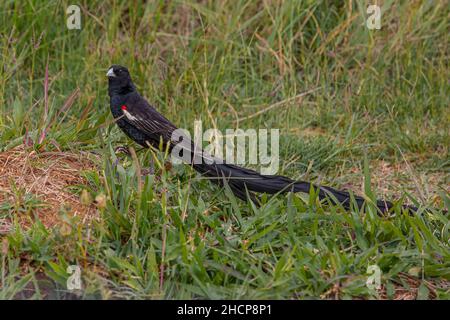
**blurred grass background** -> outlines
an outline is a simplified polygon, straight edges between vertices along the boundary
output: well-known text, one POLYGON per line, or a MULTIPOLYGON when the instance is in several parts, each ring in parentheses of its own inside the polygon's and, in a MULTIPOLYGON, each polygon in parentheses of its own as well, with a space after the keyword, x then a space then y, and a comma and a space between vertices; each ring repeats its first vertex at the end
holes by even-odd
MULTIPOLYGON (((105 156, 99 171, 85 172, 90 184, 83 187, 93 195, 106 194, 108 199, 99 221, 89 228, 74 221, 69 237, 35 223, 29 231, 19 228, 6 237, 8 245, 2 261, 1 297, 11 298, 26 287, 33 286, 33 297, 43 297, 36 275, 41 273, 64 286, 67 264, 83 264, 85 289, 82 297, 111 298, 308 298, 394 297, 397 286, 405 287, 401 274, 416 275, 419 280, 414 297, 448 297, 449 289, 429 281, 449 279, 448 217, 437 212, 411 217, 400 214, 389 220, 359 213, 347 214, 339 208, 317 206, 312 196, 305 202, 298 196, 277 197, 259 209, 241 202, 201 181, 187 182, 194 174, 183 168, 178 176, 164 172, 161 182, 147 176, 140 191, 134 167, 129 159, 115 169, 111 164, 115 156, 109 147, 130 143, 111 122, 105 72, 112 63, 127 65, 140 92, 177 126, 192 129, 194 119, 202 119, 204 127, 231 128, 280 128, 281 174, 352 189, 362 194, 363 160, 367 156, 376 192, 390 198, 409 194, 414 202, 441 207, 448 201, 449 169, 449 54, 448 45, 449 13, 447 1, 377 1, 382 7, 381 30, 370 30, 365 26, 367 1, 94 1, 80 1, 82 30, 68 30, 66 25, 68 1, 3 1, 0 5, 0 60, 0 150, 9 150, 31 138, 35 151, 100 152, 105 156), (370 291, 364 284, 367 264, 379 264, 383 271, 384 293, 370 291), (295 98, 304 91, 319 89, 304 98, 295 98)), ((6 204, 0 215, 13 221, 17 211, 6 204)), ((142 162, 149 154, 139 155, 142 162)))

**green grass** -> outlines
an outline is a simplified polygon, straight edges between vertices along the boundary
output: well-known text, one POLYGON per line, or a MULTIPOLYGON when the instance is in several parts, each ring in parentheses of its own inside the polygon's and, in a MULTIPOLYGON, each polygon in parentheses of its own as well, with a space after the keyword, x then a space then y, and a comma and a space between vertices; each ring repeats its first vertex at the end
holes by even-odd
MULTIPOLYGON (((389 298, 394 298, 394 287, 413 291, 401 275, 408 274, 420 282, 417 298, 450 298, 449 217, 440 210, 449 207, 449 123, 448 10, 446 1, 384 1, 381 30, 369 31, 365 26, 366 2, 362 1, 154 1, 111 1, 78 1, 82 8, 82 30, 67 30, 65 12, 68 1, 2 1, 0 7, 0 151, 21 145, 27 136, 36 152, 59 150, 74 152, 86 151, 100 153, 99 170, 80 172, 90 183, 74 188, 74 193, 86 189, 94 199, 99 194, 108 197, 98 220, 88 227, 67 214, 65 227, 46 228, 37 220, 27 229, 18 224, 17 214, 39 205, 39 200, 22 194, 23 203, 0 203, 0 218, 16 222, 11 233, 1 235, 3 244, 0 261, 0 298, 14 298, 27 291, 26 298, 43 298, 49 293, 44 283, 50 279, 57 298, 65 298, 66 266, 76 264, 82 268, 83 298, 171 299, 196 298, 304 299, 309 298, 379 298, 379 294, 366 288, 367 266, 378 265, 382 271, 382 282, 389 298), (235 128, 280 128, 281 174, 340 187, 351 185, 361 194, 381 193, 368 183, 378 178, 377 165, 381 160, 405 167, 406 182, 382 192, 388 198, 398 195, 421 205, 418 215, 409 216, 398 209, 392 217, 378 217, 370 210, 346 212, 341 208, 318 203, 313 191, 310 196, 289 195, 266 199, 260 209, 234 198, 227 190, 220 190, 201 179, 188 167, 179 167, 168 173, 160 165, 161 179, 136 177, 137 163, 124 157, 116 168, 113 147, 131 142, 111 123, 105 71, 112 62, 128 66, 141 93, 178 126, 192 130, 194 120, 202 119, 204 127, 235 128), (315 87, 320 89, 301 99, 290 99, 315 87), (276 107, 255 116, 258 111, 285 100, 276 107)), ((151 156, 163 163, 163 153, 139 152, 139 166, 146 166, 151 156)))

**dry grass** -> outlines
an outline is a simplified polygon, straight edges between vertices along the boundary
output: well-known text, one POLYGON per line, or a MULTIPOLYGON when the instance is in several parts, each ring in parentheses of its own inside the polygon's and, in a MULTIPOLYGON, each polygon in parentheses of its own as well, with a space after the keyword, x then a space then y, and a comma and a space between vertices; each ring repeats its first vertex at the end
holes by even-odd
POLYGON ((405 273, 400 273, 398 283, 394 284, 394 288, 393 297, 389 298, 387 294, 386 286, 383 285, 379 291, 380 299, 407 300, 415 300, 419 298, 419 288, 422 282, 422 280, 428 290, 428 299, 436 299, 436 289, 439 288, 443 290, 450 290, 450 282, 445 280, 430 280, 432 281, 423 280, 405 273))
MULTIPOLYGON (((378 299, 383 300, 413 300, 426 298, 433 300, 437 298, 436 289, 446 290, 450 290, 450 281, 441 279, 439 280, 435 279, 427 280, 401 272, 396 280, 391 282, 392 284, 392 291, 389 296, 386 285, 383 284, 377 291, 378 299), (419 291, 422 284, 425 286, 428 291, 425 298, 424 296, 420 297, 419 291)), ((343 289, 347 285, 345 281, 335 283, 332 287, 321 296, 321 299, 337 300, 343 298, 343 289)), ((364 300, 364 297, 355 297, 356 300, 364 300)), ((356 277, 349 277, 348 280, 353 281, 356 277)))
MULTIPOLYGON (((79 195, 69 189, 87 183, 80 173, 84 170, 91 170, 95 168, 95 163, 80 154, 65 152, 53 152, 37 153, 33 150, 30 150, 20 147, 0 153, 0 203, 9 205, 3 205, 1 210, 8 210, 17 216, 20 224, 26 226, 37 217, 47 227, 51 227, 61 222, 61 211, 67 212, 71 216, 78 216, 81 223, 89 223, 97 214, 95 206, 81 206, 79 195), (24 198, 35 199, 31 206, 24 206, 24 198)), ((7 232, 10 227, 10 220, 5 218, 0 220, 0 231, 7 232)))
MULTIPOLYGON (((379 197, 397 199, 401 197, 405 191, 411 194, 414 198, 419 199, 424 202, 431 201, 434 205, 439 206, 441 199, 438 192, 443 190, 450 192, 449 176, 440 172, 420 172, 415 169, 414 166, 404 161, 400 163, 392 163, 382 160, 373 162, 370 169, 372 187, 377 191, 379 197)), ((343 187, 357 193, 364 189, 363 183, 361 177, 363 174, 363 169, 359 167, 354 167, 349 171, 358 181, 346 183, 343 187)))
POLYGON ((413 194, 416 197, 420 198, 424 201, 431 199, 435 202, 438 195, 438 190, 446 189, 450 192, 449 183, 449 177, 441 172, 419 172, 413 168, 414 166, 405 161, 393 164, 386 161, 378 161, 374 169, 375 176, 374 174, 373 182, 376 187, 381 193, 386 194, 388 193, 388 188, 392 190, 397 190, 397 196, 400 196, 401 190, 405 188, 404 186, 410 186, 407 190, 413 194))

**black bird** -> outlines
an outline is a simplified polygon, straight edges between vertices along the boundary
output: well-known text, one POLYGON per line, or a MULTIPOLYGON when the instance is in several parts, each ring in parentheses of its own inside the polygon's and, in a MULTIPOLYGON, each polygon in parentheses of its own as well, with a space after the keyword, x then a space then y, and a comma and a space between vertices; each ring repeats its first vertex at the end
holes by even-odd
MULTIPOLYGON (((162 139, 164 145, 169 144, 169 149, 178 144, 172 140, 172 133, 178 128, 162 115, 140 95, 132 81, 129 71, 125 67, 118 65, 112 65, 108 70, 110 105, 112 114, 120 128, 133 140, 142 146, 147 148, 151 146, 158 148, 162 139)), ((348 192, 324 186, 318 186, 302 181, 295 181, 283 176, 275 175, 262 175, 253 170, 217 161, 213 159, 213 163, 191 163, 192 167, 204 176, 221 185, 226 181, 233 193, 242 200, 247 200, 249 196, 252 200, 257 201, 254 192, 272 194, 290 192, 298 192, 309 193, 312 187, 318 190, 319 199, 328 199, 334 204, 340 203, 344 208, 349 209, 351 205, 351 198, 348 192)), ((203 155, 202 150, 195 147, 191 141, 187 139, 183 139, 184 149, 192 154, 191 160, 195 152, 199 152, 204 158, 210 155, 203 155)), ((388 212, 393 206, 392 202, 379 200, 375 203, 381 213, 388 212)), ((365 199, 354 195, 354 199, 359 209, 365 204, 365 199)), ((416 212, 415 207, 407 207, 416 212)))

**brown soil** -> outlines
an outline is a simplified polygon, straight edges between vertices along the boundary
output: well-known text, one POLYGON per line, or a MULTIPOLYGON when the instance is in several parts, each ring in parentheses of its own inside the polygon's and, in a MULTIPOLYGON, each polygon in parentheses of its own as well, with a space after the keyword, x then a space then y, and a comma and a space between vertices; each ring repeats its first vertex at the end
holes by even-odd
MULTIPOLYGON (((86 180, 82 175, 82 171, 95 169, 95 163, 85 155, 67 152, 49 152, 39 153, 21 146, 16 148, 0 153, 0 212, 11 212, 17 215, 19 223, 25 227, 38 217, 46 227, 51 227, 61 222, 61 211, 65 212, 69 215, 79 217, 81 223, 88 223, 97 216, 97 211, 94 205, 87 206, 81 205, 79 194, 70 188, 86 184, 86 180)), ((11 218, 0 217, 0 234, 8 232, 11 227, 11 218)))

